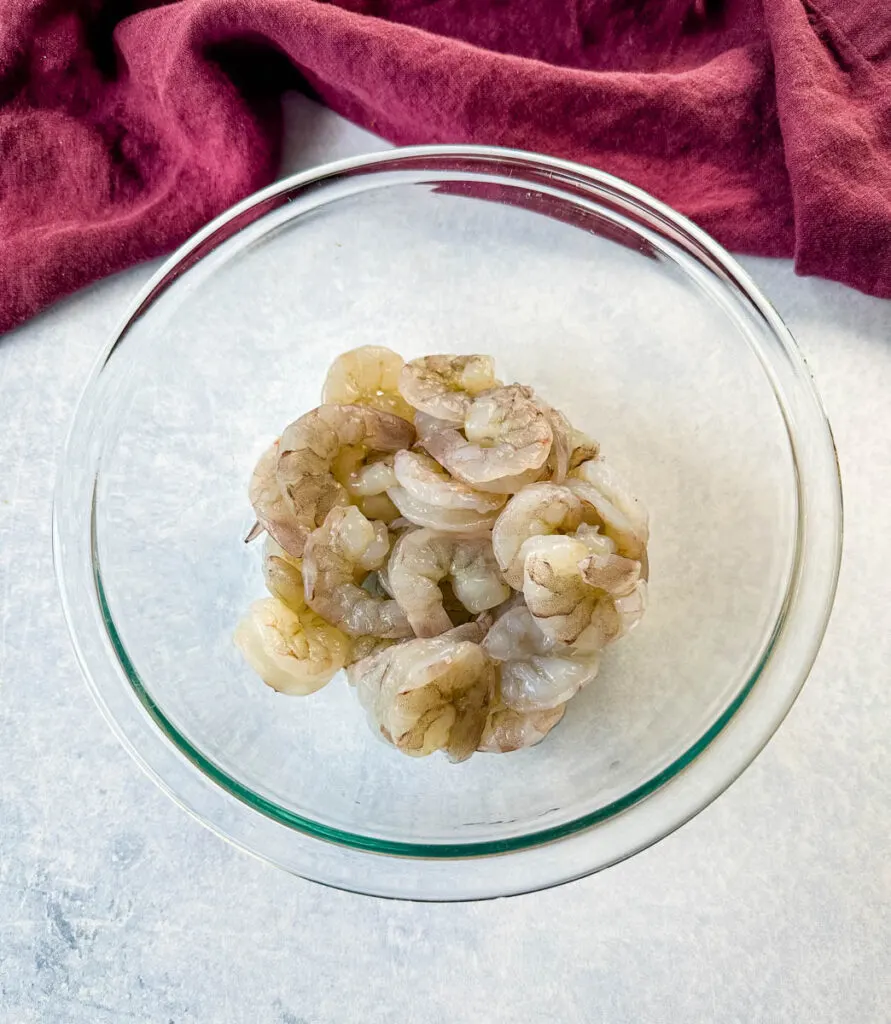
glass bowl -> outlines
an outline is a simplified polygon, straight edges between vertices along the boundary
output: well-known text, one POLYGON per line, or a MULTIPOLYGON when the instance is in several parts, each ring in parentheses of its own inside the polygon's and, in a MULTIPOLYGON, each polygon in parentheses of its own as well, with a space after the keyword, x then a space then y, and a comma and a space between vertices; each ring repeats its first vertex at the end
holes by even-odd
POLYGON ((149 282, 103 353, 78 406, 58 481, 54 517, 56 564, 69 627, 90 689, 123 743, 169 794, 211 828, 245 849, 309 879, 374 895, 443 900, 483 898, 542 888, 596 871, 660 839, 704 807, 743 770, 774 732, 800 689, 821 641, 834 594, 841 544, 840 484, 830 429, 801 356, 777 314, 733 259, 694 225, 639 190, 587 167, 519 152, 473 147, 428 147, 347 160, 282 181, 236 206, 185 244, 149 282), (263 595, 259 549, 241 542, 253 520, 245 489, 254 461, 287 422, 318 404, 325 369, 338 352, 366 343, 389 345, 407 357, 444 351, 492 353, 503 379, 527 382, 593 436, 652 513, 650 608, 638 631, 608 651, 598 679, 570 704, 564 721, 539 747, 503 756, 479 754, 463 764, 405 758, 376 740, 342 676, 309 698, 283 697, 262 685, 232 643, 233 628, 251 600, 263 595))

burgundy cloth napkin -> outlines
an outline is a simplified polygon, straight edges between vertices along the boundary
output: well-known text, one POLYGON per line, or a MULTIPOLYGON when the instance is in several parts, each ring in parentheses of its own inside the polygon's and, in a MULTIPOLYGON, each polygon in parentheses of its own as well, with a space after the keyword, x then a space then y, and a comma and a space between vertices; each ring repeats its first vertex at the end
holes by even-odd
POLYGON ((793 258, 800 273, 826 276, 878 295, 891 297, 891 0, 566 0, 178 0, 0 0, 0 331, 10 328, 57 298, 97 278, 168 250, 218 212, 274 177, 280 141, 279 95, 285 88, 303 88, 346 116, 397 143, 470 142, 525 148, 583 162, 626 178, 683 211, 732 250, 793 258))

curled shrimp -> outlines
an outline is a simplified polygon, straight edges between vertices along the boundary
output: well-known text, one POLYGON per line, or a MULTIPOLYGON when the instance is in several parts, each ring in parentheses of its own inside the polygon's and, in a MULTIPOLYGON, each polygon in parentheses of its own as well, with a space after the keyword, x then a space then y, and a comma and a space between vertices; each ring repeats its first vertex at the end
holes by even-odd
POLYGON ((548 478, 552 483, 561 484, 566 477, 573 448, 574 429, 565 415, 557 409, 551 407, 539 399, 538 404, 545 416, 552 430, 553 440, 547 463, 548 478))
POLYGON ((582 577, 587 584, 614 597, 621 597, 632 594, 641 578, 641 562, 611 553, 593 553, 580 560, 579 567, 582 577))
POLYGON ((308 536, 304 552, 303 567, 304 585, 307 603, 312 609, 350 636, 372 636, 394 639, 411 636, 412 630, 404 613, 396 602, 373 594, 358 585, 357 580, 383 565, 389 550, 389 538, 385 524, 368 521, 355 506, 332 508, 323 525, 308 536))
POLYGON ((458 356, 450 355, 432 355, 410 361, 403 367, 399 380, 399 392, 411 406, 428 416, 456 425, 463 425, 465 416, 474 396, 499 385, 494 374, 494 361, 491 356, 481 355, 458 356))
POLYGON ((495 557, 507 583, 517 591, 523 588, 523 562, 519 555, 522 544, 531 537, 561 532, 568 533, 577 529, 582 520, 582 503, 567 487, 545 483, 528 486, 512 497, 495 522, 492 533, 492 544, 495 557))
POLYGON ((489 713, 483 733, 477 750, 486 753, 504 753, 535 746, 561 721, 565 712, 565 704, 560 704, 553 708, 522 712, 508 707, 499 701, 489 713))
POLYGON ((489 513, 497 512, 506 502, 505 496, 479 492, 459 480, 453 479, 433 458, 418 451, 401 451, 396 453, 393 463, 393 471, 396 483, 400 486, 415 500, 426 505, 449 510, 489 513))
POLYGON ((521 714, 559 708, 595 677, 599 667, 599 653, 595 651, 581 651, 556 641, 542 630, 539 623, 523 604, 516 604, 496 620, 481 645, 490 656, 500 663, 500 699, 504 706, 521 714))
POLYGON ((595 652, 602 650, 605 646, 625 636, 638 625, 646 609, 647 601, 647 582, 641 578, 629 593, 615 597, 600 595, 592 607, 588 623, 572 644, 575 650, 595 652))
POLYGON ((283 494, 278 482, 276 471, 278 461, 279 445, 277 440, 261 456, 252 474, 249 486, 249 498, 257 521, 245 540, 249 542, 264 530, 285 550, 299 557, 305 538, 305 532, 295 514, 292 505, 283 494))
POLYGON ((446 632, 454 625, 445 608, 440 583, 448 580, 457 599, 467 610, 476 614, 497 606, 509 597, 510 589, 502 580, 487 537, 461 538, 426 529, 404 533, 394 546, 387 567, 388 586, 418 637, 433 637, 446 632))
POLYGON ((345 449, 345 456, 336 460, 332 471, 336 479, 346 487, 352 501, 368 519, 379 520, 389 524, 399 517, 399 511, 386 494, 388 488, 396 485, 392 455, 375 456, 366 461, 361 449, 345 449))
POLYGON ((344 483, 352 497, 374 497, 384 494, 388 488, 397 484, 397 477, 394 470, 394 455, 382 455, 367 461, 360 458, 357 465, 349 471, 344 483))
POLYGON ((495 686, 496 670, 494 663, 476 643, 454 637, 441 637, 411 640, 393 646, 350 667, 348 675, 373 729, 387 742, 403 753, 419 758, 442 749, 453 762, 465 760, 475 751, 483 734, 495 686))
POLYGON ((423 440, 423 447, 454 476, 476 489, 504 493, 511 493, 542 475, 553 441, 553 431, 547 416, 538 405, 530 389, 517 384, 486 391, 471 402, 464 423, 464 434, 453 428, 430 432, 423 440))
POLYGON ((300 560, 294 558, 278 545, 272 537, 267 537, 264 553, 263 566, 264 579, 268 592, 287 606, 292 611, 300 615, 307 607, 300 560))
POLYGON ((599 444, 580 431, 574 429, 572 433, 571 446, 568 467, 569 473, 576 469, 583 463, 598 458, 600 451, 599 444))
POLYGON ((360 661, 382 652, 400 641, 396 640, 372 636, 361 636, 352 639, 350 655, 347 664, 347 668, 360 661))
POLYGON ((555 641, 571 644, 577 649, 594 652, 629 632, 639 621, 646 607, 646 582, 641 579, 641 563, 614 554, 615 542, 584 523, 574 536, 534 537, 524 543, 520 553, 524 567, 523 592, 528 608, 542 632, 555 641))
POLYGON ((322 398, 323 404, 363 405, 396 415, 411 422, 415 412, 399 393, 399 381, 404 362, 401 356, 386 347, 369 345, 360 347, 344 353, 336 358, 329 369, 323 387, 322 398))
POLYGON ((522 545, 519 556, 522 560, 524 571, 523 593, 529 610, 544 633, 555 641, 570 643, 576 640, 589 624, 597 598, 597 592, 586 583, 579 568, 580 562, 588 556, 589 550, 581 540, 570 536, 552 535, 532 537, 522 545))
POLYGON ((641 560, 644 556, 649 536, 648 515, 640 502, 630 494, 614 470, 601 457, 586 461, 572 470, 566 484, 586 506, 585 520, 599 524, 605 534, 615 540, 619 554, 635 560, 641 560))
POLYGON ((470 535, 490 532, 498 514, 498 509, 487 512, 481 512, 470 509, 450 509, 426 503, 417 499, 403 486, 395 486, 388 490, 387 495, 403 518, 412 524, 444 532, 470 535))
POLYGON ((274 690, 291 695, 306 695, 320 689, 348 662, 350 647, 349 641, 339 630, 306 607, 298 613, 273 596, 254 603, 235 629, 234 641, 253 670, 274 690))
MULTIPOLYGON (((324 405, 299 418, 287 427, 279 442, 277 476, 279 487, 290 503, 303 543, 311 531, 321 526, 330 509, 350 504, 350 495, 344 484, 336 478, 334 471, 347 472, 344 464, 377 453, 393 452, 410 446, 414 439, 414 429, 408 422, 394 415, 358 405, 324 405)), ((297 556, 303 553, 301 543, 297 551, 293 545, 287 549, 297 556)))

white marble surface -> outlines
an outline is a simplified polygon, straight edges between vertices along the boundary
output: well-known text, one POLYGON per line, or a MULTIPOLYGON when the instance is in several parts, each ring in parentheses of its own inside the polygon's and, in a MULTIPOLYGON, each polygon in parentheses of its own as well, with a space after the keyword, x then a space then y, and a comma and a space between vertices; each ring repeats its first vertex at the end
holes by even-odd
MULTIPOLYGON (((795 278, 788 263, 746 259, 746 265, 783 315, 809 359, 833 421, 844 480, 847 518, 845 555, 837 605, 821 655, 800 699, 767 749, 730 791, 686 827, 645 853, 597 876, 545 893, 474 905, 417 905, 380 901, 329 890, 286 875, 226 846, 166 799, 119 748, 85 690, 68 643, 52 573, 50 542, 51 488, 71 411, 94 356, 151 266, 136 269, 81 292, 0 341, 0 1024, 334 1024, 402 1021, 444 1024, 496 1021, 631 1024, 666 1022, 882 1024, 891 1018, 891 602, 888 500, 891 495, 891 305, 829 283, 795 278)), ((292 101, 284 168, 289 171, 384 144, 303 101, 292 101)))

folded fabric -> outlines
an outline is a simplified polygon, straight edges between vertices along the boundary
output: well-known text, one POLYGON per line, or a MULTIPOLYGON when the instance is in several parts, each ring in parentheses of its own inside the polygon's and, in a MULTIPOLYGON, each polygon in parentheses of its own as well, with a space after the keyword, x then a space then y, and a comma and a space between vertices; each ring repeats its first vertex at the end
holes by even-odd
POLYGON ((876 295, 891 296, 891 3, 884 0, 567 0, 338 0, 334 5, 305 0, 0 0, 0 331, 9 329, 52 301, 94 279, 169 250, 211 217, 275 177, 281 134, 279 96, 285 89, 301 87, 347 117, 396 143, 482 143, 530 149, 597 166, 641 186, 689 216, 733 250, 794 258, 798 272, 830 277, 876 295))

